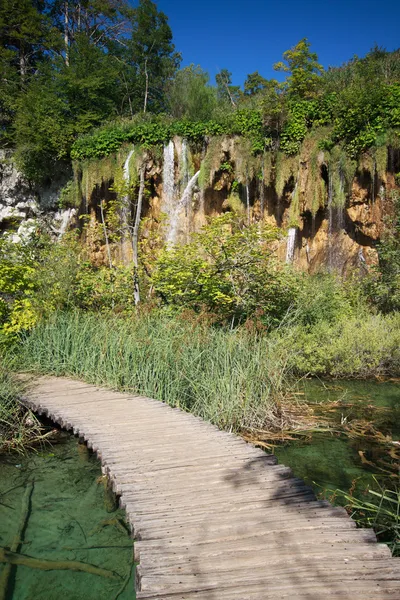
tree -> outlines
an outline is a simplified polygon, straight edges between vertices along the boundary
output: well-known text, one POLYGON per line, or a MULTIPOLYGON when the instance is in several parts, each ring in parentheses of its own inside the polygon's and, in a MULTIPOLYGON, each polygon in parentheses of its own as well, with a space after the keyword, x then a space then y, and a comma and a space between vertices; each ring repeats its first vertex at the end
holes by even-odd
POLYGON ((63 43, 60 50, 66 65, 70 65, 70 48, 84 35, 94 46, 108 50, 113 43, 125 45, 124 39, 129 32, 129 20, 126 14, 126 3, 122 0, 51 0, 49 6, 49 14, 54 25, 63 37, 63 43))
POLYGON ((268 81, 257 72, 259 71, 255 71, 247 76, 244 85, 244 91, 245 95, 249 96, 253 96, 262 91, 267 87, 268 81))
POLYGON ((205 121, 211 118, 217 103, 216 94, 216 90, 209 85, 209 75, 198 66, 191 65, 177 72, 177 73, 169 88, 168 96, 170 111, 172 116, 178 118, 185 118, 195 121, 205 121))
POLYGON ((283 88, 291 97, 296 97, 302 99, 309 99, 316 96, 321 80, 321 75, 324 71, 323 66, 318 63, 318 57, 316 53, 310 51, 310 44, 306 38, 303 38, 296 46, 284 52, 283 57, 285 62, 281 61, 274 65, 274 70, 288 73, 283 88))
POLYGON ((39 63, 43 59, 44 51, 50 47, 51 27, 50 22, 44 13, 45 6, 43 0, 14 0, 8 3, 4 2, 0 3, 0 70, 1 74, 0 87, 0 130, 3 143, 12 135, 11 126, 14 118, 18 96, 24 91, 29 83, 30 77, 35 73, 39 63))
POLYGON ((136 111, 141 107, 145 114, 148 110, 155 112, 165 108, 165 93, 167 84, 175 74, 180 65, 181 55, 175 51, 175 47, 172 41, 172 31, 168 24, 168 18, 163 12, 159 12, 156 5, 150 0, 140 0, 139 6, 131 11, 130 16, 132 28, 132 36, 128 43, 127 63, 133 67, 134 77, 134 87, 133 100, 136 111))
POLYGON ((239 86, 232 86, 232 74, 226 69, 222 69, 215 77, 217 85, 217 94, 219 99, 228 103, 234 108, 236 108, 238 102, 241 94, 239 86))

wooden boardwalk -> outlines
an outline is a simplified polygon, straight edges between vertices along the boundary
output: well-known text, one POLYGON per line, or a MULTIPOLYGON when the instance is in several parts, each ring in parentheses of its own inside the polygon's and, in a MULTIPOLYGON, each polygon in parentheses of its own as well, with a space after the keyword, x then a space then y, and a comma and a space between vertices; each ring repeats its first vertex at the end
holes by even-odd
POLYGON ((151 399, 111 391, 68 379, 40 378, 26 401, 33 409, 83 437, 100 458, 105 472, 109 475, 125 509, 134 535, 137 561, 137 598, 171 600, 319 600, 329 598, 356 600, 400 599, 400 560, 391 558, 388 547, 377 543, 373 531, 358 529, 343 509, 333 507, 325 501, 317 501, 311 489, 292 475, 290 469, 276 464, 275 458, 229 434, 188 414, 151 399))

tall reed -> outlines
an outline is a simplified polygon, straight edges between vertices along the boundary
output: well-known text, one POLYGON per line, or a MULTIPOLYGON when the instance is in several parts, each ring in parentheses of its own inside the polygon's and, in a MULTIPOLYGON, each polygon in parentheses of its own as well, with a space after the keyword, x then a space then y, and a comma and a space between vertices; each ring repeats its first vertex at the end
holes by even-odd
POLYGON ((97 384, 147 395, 196 414, 220 427, 237 431, 244 428, 265 427, 282 427, 283 408, 288 391, 285 351, 277 352, 268 337, 258 338, 243 331, 231 332, 202 325, 184 316, 171 318, 156 312, 129 319, 76 311, 71 313, 58 313, 47 321, 39 324, 24 340, 19 353, 20 367, 26 370, 57 375, 69 375, 97 384))
POLYGON ((26 386, 23 382, 15 377, 11 371, 11 368, 7 361, 0 357, 0 452, 12 450, 23 451, 28 447, 37 442, 41 437, 41 427, 39 422, 32 412, 23 406, 20 399, 25 390, 26 386))

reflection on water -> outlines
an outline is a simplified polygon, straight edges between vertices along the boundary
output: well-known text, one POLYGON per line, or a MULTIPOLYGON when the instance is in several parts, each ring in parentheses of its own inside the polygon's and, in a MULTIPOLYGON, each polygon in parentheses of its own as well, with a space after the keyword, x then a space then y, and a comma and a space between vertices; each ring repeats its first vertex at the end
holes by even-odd
MULTIPOLYGON (((67 566, 71 567, 71 560, 106 570, 102 575, 70 570, 41 570, 36 562, 34 567, 21 565, 9 567, 6 600, 57 600, 64 598, 71 600, 125 600, 134 598, 133 545, 124 520, 124 512, 117 509, 113 498, 105 488, 99 461, 71 435, 62 433, 63 442, 53 446, 47 445, 42 451, 23 457, 16 455, 0 457, 0 547, 9 550, 12 546, 19 527, 25 490, 33 481, 33 488, 27 523, 23 536, 23 543, 18 546, 17 554, 43 560, 42 566, 46 566, 46 561, 67 562, 67 566), (110 579, 106 574, 115 576, 110 579)), ((0 565, 0 587, 4 582, 5 565, 0 565)))
MULTIPOLYGON (((315 487, 317 493, 324 489, 333 490, 337 488, 348 492, 356 479, 359 490, 372 483, 372 474, 378 475, 382 480, 394 480, 398 474, 398 457, 400 449, 392 443, 384 443, 367 435, 348 436, 337 433, 314 433, 309 441, 300 440, 291 442, 284 446, 277 447, 275 451, 280 463, 290 466, 296 475, 315 487)), ((338 403, 337 408, 330 409, 337 413, 337 421, 350 425, 361 422, 368 432, 367 423, 372 424, 374 430, 396 441, 400 440, 400 385, 395 383, 347 382, 331 382, 305 381, 304 391, 307 401, 315 403, 338 403)))

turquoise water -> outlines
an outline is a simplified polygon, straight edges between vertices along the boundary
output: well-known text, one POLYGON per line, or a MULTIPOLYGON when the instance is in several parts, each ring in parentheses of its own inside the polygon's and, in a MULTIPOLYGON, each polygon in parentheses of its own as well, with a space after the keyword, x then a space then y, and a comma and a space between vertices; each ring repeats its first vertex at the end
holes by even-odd
POLYGON ((327 404, 330 403, 330 415, 338 425, 342 422, 351 425, 359 423, 365 428, 366 435, 353 437, 341 434, 338 426, 337 431, 326 433, 315 433, 304 439, 300 438, 285 445, 276 447, 275 451, 280 463, 290 466, 296 475, 312 485, 317 493, 324 495, 324 490, 333 490, 337 488, 347 492, 355 483, 359 490, 365 488, 373 482, 372 475, 377 476, 382 483, 398 480, 400 449, 390 443, 374 440, 368 423, 372 424, 375 430, 394 440, 400 440, 400 384, 390 382, 381 383, 352 381, 346 382, 319 382, 321 381, 304 381, 302 390, 308 402, 315 403, 315 411, 323 414, 327 404), (336 408, 331 403, 337 403, 336 408))
MULTIPOLYGON (((18 553, 46 561, 63 561, 70 567, 74 560, 113 572, 114 579, 85 572, 66 570, 44 570, 23 565, 13 566, 8 580, 6 600, 58 600, 62 598, 70 600, 130 600, 134 598, 133 544, 121 510, 117 509, 115 496, 108 491, 101 476, 100 462, 70 434, 59 432, 57 445, 46 445, 40 452, 32 452, 25 457, 17 455, 4 455, 0 457, 0 547, 9 549, 16 534, 21 517, 23 499, 26 487, 33 481, 33 487, 27 524, 18 553)), ((5 566, 0 564, 0 583, 5 566)))

